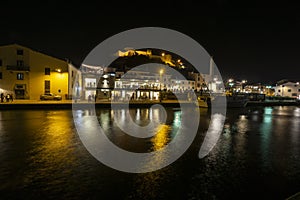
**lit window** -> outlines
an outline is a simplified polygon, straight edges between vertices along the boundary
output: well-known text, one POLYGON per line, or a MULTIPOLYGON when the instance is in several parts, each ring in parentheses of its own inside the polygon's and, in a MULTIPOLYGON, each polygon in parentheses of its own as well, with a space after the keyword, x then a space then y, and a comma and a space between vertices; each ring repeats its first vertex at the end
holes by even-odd
POLYGON ((24 74, 22 73, 17 73, 17 80, 24 80, 24 74))

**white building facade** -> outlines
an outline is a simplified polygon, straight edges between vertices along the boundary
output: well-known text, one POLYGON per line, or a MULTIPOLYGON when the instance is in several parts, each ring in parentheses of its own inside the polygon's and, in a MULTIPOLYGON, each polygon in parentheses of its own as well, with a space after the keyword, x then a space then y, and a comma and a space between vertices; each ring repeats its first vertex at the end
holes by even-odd
POLYGON ((281 83, 280 83, 276 85, 275 90, 275 96, 289 97, 294 98, 300 99, 300 87, 299 82, 295 81, 286 81, 281 83))

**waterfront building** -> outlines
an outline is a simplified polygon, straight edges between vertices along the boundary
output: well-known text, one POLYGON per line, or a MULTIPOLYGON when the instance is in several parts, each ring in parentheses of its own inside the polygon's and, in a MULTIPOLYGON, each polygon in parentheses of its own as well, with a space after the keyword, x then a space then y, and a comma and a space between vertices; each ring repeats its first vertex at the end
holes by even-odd
POLYGON ((248 84, 244 86, 242 92, 245 93, 252 93, 263 94, 267 96, 274 96, 274 93, 275 91, 272 85, 268 85, 260 83, 255 83, 251 84, 248 84))
POLYGON ((190 72, 189 71, 188 76, 193 80, 194 80, 195 83, 194 86, 196 92, 204 91, 208 90, 207 86, 206 85, 204 77, 200 73, 190 72))
POLYGON ((276 84, 275 91, 275 96, 289 97, 296 98, 300 99, 300 88, 299 81, 281 80, 276 84))
POLYGON ((136 70, 130 70, 126 72, 121 71, 117 71, 111 68, 109 73, 105 72, 99 79, 97 86, 96 93, 97 99, 98 101, 105 100, 121 101, 128 100, 159 100, 162 94, 179 93, 183 95, 187 94, 189 92, 194 91, 195 87, 195 81, 191 79, 179 79, 161 70, 157 73, 152 72, 148 71, 136 70))
POLYGON ((101 66, 95 66, 84 64, 82 64, 80 69, 81 71, 82 89, 82 94, 81 99, 83 100, 87 100, 90 98, 95 97, 97 89, 97 85, 100 79, 100 77, 104 75, 105 67, 101 66))
POLYGON ((115 68, 111 68, 107 67, 103 69, 103 74, 99 77, 99 81, 98 81, 96 93, 97 99, 106 99, 108 100, 112 98, 113 94, 113 90, 115 87, 115 80, 116 72, 115 74, 116 69, 115 68))
POLYGON ((274 93, 275 91, 272 85, 265 84, 259 83, 248 83, 248 81, 246 80, 235 80, 231 78, 225 83, 226 87, 226 92, 228 95, 232 95, 234 93, 242 93, 255 95, 255 94, 259 95, 270 96, 274 96, 274 93))
POLYGON ((153 54, 152 50, 140 50, 130 49, 126 48, 126 51, 118 51, 115 56, 121 57, 125 57, 144 56, 152 60, 163 63, 171 67, 176 69, 181 72, 186 77, 187 81, 183 80, 182 81, 178 80, 174 77, 172 77, 172 84, 171 79, 167 80, 170 82, 166 83, 166 81, 162 84, 164 89, 172 91, 178 91, 193 90, 196 92, 204 91, 202 92, 220 93, 224 93, 225 89, 226 88, 222 88, 222 80, 221 76, 216 74, 215 71, 216 66, 212 58, 210 58, 209 67, 209 74, 204 73, 195 71, 192 67, 185 66, 185 65, 180 57, 173 56, 166 52, 160 51, 162 52, 156 51, 156 54, 153 54))
MULTIPOLYGON (((114 87, 111 93, 111 99, 115 101, 124 100, 158 100, 159 98, 160 92, 168 83, 167 79, 167 75, 157 74, 158 73, 153 73, 146 71, 130 70, 125 73, 117 72, 115 78, 114 87)), ((99 94, 103 88, 100 83, 100 87, 98 87, 99 94)))
POLYGON ((0 46, 0 93, 10 93, 14 95, 16 99, 31 99, 35 100, 39 99, 40 95, 46 93, 55 93, 67 98, 73 93, 73 85, 75 85, 79 93, 80 83, 78 80, 76 83, 76 77, 80 72, 70 63, 66 60, 64 60, 50 56, 17 44, 12 44, 10 45, 0 46))
POLYGON ((201 74, 201 76, 202 76, 205 83, 206 86, 207 84, 207 88, 204 89, 206 89, 212 93, 223 93, 225 90, 226 89, 221 87, 222 82, 222 78, 221 77, 217 75, 205 74, 201 74))
POLYGON ((171 83, 170 87, 169 87, 166 89, 175 93, 180 92, 178 93, 182 92, 189 91, 194 91, 195 89, 195 81, 193 80, 185 80, 175 79, 171 79, 171 83))
POLYGON ((204 84, 202 82, 202 86, 204 85, 208 86, 205 89, 212 93, 224 93, 225 89, 226 88, 222 88, 222 78, 221 76, 216 74, 215 71, 215 67, 216 67, 212 57, 210 59, 209 74, 200 73, 203 80, 204 84))

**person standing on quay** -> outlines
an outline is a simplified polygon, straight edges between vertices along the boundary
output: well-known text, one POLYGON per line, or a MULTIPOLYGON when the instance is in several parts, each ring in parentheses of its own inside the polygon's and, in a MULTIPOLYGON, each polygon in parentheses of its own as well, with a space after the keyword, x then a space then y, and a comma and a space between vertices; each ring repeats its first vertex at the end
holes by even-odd
POLYGON ((10 94, 7 94, 5 98, 6 98, 6 102, 9 102, 10 100, 10 94))
POLYGON ((4 95, 5 94, 1 93, 1 98, 0 96, 1 100, 1 103, 5 102, 4 101, 4 95))
POLYGON ((10 99, 12 103, 13 101, 13 94, 10 94, 10 99))

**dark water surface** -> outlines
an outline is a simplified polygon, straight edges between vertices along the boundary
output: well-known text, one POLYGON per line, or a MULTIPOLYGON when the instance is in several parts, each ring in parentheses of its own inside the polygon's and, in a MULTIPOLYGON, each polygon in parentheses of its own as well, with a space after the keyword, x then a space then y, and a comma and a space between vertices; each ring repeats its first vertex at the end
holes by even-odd
MULTIPOLYGON (((117 171, 102 164, 89 154, 82 144, 76 131, 71 110, 32 110, 0 111, 0 199, 230 199, 259 199, 263 198, 272 199, 284 199, 293 194, 300 191, 300 107, 267 107, 263 108, 229 109, 227 115, 224 130, 213 150, 203 159, 198 158, 199 150, 209 124, 209 112, 205 110, 201 111, 201 118, 197 136, 192 144, 182 157, 169 166, 154 172, 139 174, 134 174, 117 171)), ((172 140, 174 133, 181 125, 180 116, 182 111, 174 109, 167 109, 167 121, 154 138, 142 139, 132 139, 116 127, 110 109, 96 110, 100 124, 107 132, 108 138, 123 149, 136 152, 147 152, 159 149, 172 140)), ((131 115, 137 123, 143 125, 149 122, 149 113, 155 116, 155 112, 150 109, 130 109, 131 115)), ((90 115, 90 111, 86 110, 81 113, 83 117, 90 115)))

